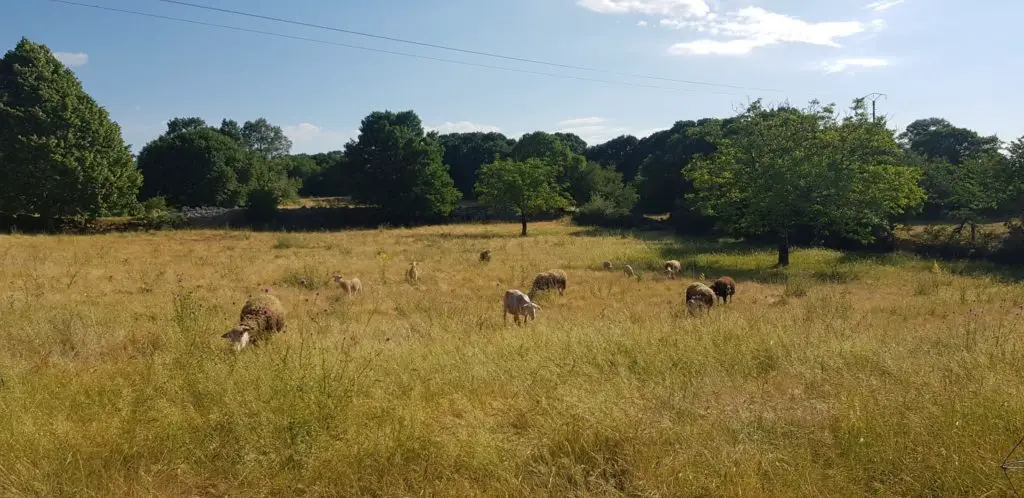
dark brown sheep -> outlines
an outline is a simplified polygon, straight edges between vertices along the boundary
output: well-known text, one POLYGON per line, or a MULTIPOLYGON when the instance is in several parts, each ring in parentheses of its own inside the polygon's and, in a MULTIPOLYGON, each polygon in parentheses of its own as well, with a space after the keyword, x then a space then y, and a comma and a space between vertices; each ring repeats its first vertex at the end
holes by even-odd
POLYGON ((269 338, 271 334, 285 331, 285 310, 278 298, 269 294, 261 294, 247 299, 241 311, 238 324, 228 332, 220 336, 235 344, 236 349, 241 349, 250 343, 254 345, 269 338))
POLYGON ((560 295, 564 295, 564 292, 567 286, 567 277, 564 271, 559 269, 555 269, 537 274, 528 295, 532 299, 537 292, 553 289, 557 289, 560 295))
POLYGON ((479 258, 481 262, 489 262, 491 259, 491 251, 490 249, 486 249, 480 253, 479 258))
POLYGON ((735 280, 728 276, 722 276, 715 280, 710 287, 714 292, 717 298, 722 299, 723 303, 728 303, 729 298, 735 294, 736 290, 736 285, 735 280))

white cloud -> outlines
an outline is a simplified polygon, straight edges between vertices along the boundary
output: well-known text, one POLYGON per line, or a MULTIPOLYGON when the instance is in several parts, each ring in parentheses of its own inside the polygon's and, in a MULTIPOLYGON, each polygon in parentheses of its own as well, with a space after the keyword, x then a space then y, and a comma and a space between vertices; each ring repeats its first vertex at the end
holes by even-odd
POLYGON ((637 22, 637 26, 640 27, 646 27, 648 26, 648 22, 643 20, 637 22))
POLYGON ((867 5, 866 8, 870 9, 874 11, 879 12, 884 11, 895 6, 902 4, 906 0, 878 0, 867 5))
MULTIPOLYGON (((750 53, 756 48, 785 43, 798 43, 841 48, 840 40, 865 32, 870 28, 877 31, 885 28, 885 22, 879 19, 867 24, 860 21, 810 21, 752 6, 729 12, 715 12, 705 0, 578 0, 578 4, 593 11, 610 14, 637 13, 658 19, 659 25, 679 30, 687 30, 704 34, 704 38, 674 44, 668 49, 671 55, 741 55, 750 53)), ((887 2, 894 2, 899 0, 883 0, 887 2)))
POLYGON ((303 122, 296 125, 286 126, 282 128, 286 136, 293 141, 293 153, 307 153, 328 151, 341 149, 348 140, 356 136, 356 132, 329 130, 308 122, 303 122))
POLYGON ((705 0, 578 0, 578 5, 596 12, 612 14, 639 13, 654 16, 692 17, 707 17, 711 12, 711 8, 705 0))
POLYGON ((89 57, 87 53, 81 52, 54 52, 54 56, 65 65, 69 67, 73 67, 82 66, 88 63, 89 57))
POLYGON ((600 125, 606 123, 607 119, 600 117, 585 117, 581 118, 575 118, 561 121, 555 124, 558 127, 566 128, 564 127, 589 126, 600 125))
POLYGON ((446 122, 437 126, 429 126, 425 128, 429 131, 436 131, 441 134, 479 132, 499 132, 500 128, 495 126, 478 124, 468 121, 461 121, 457 122, 446 122))
POLYGON ((570 119, 556 123, 556 132, 569 133, 575 134, 591 145, 599 144, 621 135, 628 133, 628 129, 624 127, 612 125, 608 119, 600 117, 586 117, 570 119))
POLYGON ((850 69, 861 68, 873 68, 884 67, 891 64, 888 60, 881 58, 874 58, 865 57, 861 58, 845 58, 823 62, 820 66, 821 70, 827 73, 836 73, 846 71, 850 69))

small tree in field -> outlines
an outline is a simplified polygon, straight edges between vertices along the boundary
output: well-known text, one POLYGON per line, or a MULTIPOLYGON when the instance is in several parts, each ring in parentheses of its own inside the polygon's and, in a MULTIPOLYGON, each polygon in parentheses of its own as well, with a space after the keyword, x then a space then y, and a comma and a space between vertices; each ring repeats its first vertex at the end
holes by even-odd
POLYGON ((565 208, 570 204, 565 193, 558 187, 555 169, 540 159, 531 159, 521 162, 505 159, 482 166, 475 189, 479 200, 493 210, 512 210, 520 218, 522 227, 521 236, 527 236, 527 224, 530 217, 543 213, 565 208))
POLYGON ((694 132, 716 145, 716 153, 699 157, 684 169, 684 174, 695 186, 689 197, 705 214, 716 218, 721 228, 738 236, 773 235, 778 242, 778 266, 789 265, 790 237, 802 228, 810 228, 816 236, 839 235, 870 243, 875 228, 889 224, 891 219, 920 204, 925 197, 918 184, 919 170, 901 164, 902 155, 891 130, 885 128, 884 123, 873 121, 865 111, 863 100, 856 100, 850 117, 838 120, 831 106, 819 107, 814 102, 806 111, 790 107, 764 109, 758 100, 728 125, 721 121, 708 122, 694 132))

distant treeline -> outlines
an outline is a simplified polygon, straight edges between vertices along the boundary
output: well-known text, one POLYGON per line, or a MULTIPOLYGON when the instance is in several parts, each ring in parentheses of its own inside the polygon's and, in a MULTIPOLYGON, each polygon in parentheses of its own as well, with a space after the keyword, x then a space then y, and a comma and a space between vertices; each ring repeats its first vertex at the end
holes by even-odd
POLYGON ((627 228, 651 224, 647 215, 669 213, 668 224, 683 234, 727 234, 778 244, 780 264, 787 265, 790 245, 814 245, 881 250, 894 247, 894 224, 911 219, 951 220, 960 226, 950 237, 966 234, 968 243, 976 244, 982 219, 1018 217, 1024 204, 1024 138, 1008 143, 936 118, 916 120, 898 135, 856 99, 845 113, 813 101, 805 109, 785 105, 767 109, 758 100, 733 118, 682 121, 644 138, 625 135, 591 146, 575 134, 538 131, 514 139, 492 132, 441 134, 426 131, 414 111, 370 113, 361 123, 359 135, 340 150, 316 154, 291 154, 292 144, 281 128, 261 118, 241 123, 228 118, 213 126, 196 117, 171 118, 164 133, 132 154, 106 111, 85 92, 77 78, 43 45, 23 39, 0 62, 0 219, 22 227, 82 226, 99 217, 132 216, 140 226, 189 225, 179 210, 185 206, 238 208, 224 224, 265 228, 312 229, 447 222, 469 219, 517 219, 525 236, 529 220, 554 217, 570 209, 578 223, 627 228), (279 206, 303 196, 348 196, 361 207, 281 210, 279 206), (485 213, 456 209, 460 201, 475 201, 485 213))

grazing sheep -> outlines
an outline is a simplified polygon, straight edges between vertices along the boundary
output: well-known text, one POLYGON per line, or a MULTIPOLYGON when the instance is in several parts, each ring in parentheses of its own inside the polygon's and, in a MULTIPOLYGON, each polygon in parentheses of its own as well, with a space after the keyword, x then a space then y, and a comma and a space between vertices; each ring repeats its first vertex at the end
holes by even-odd
POLYGON ((636 278, 637 276, 631 265, 625 265, 624 268, 624 274, 628 277, 632 278, 636 278))
POLYGON ((517 289, 510 289, 505 292, 503 303, 503 321, 507 326, 507 315, 511 313, 514 317, 515 324, 521 326, 519 316, 524 316, 524 324, 527 320, 536 318, 536 312, 541 309, 540 305, 532 302, 528 295, 517 289))
POLYGON ((408 281, 414 283, 418 281, 420 276, 418 268, 418 263, 415 261, 413 261, 410 266, 406 273, 406 277, 408 281))
POLYGON ((482 262, 489 262, 491 259, 491 250, 489 249, 485 249, 485 250, 481 252, 479 256, 479 260, 482 262))
POLYGON ((603 264, 603 268, 606 270, 611 271, 613 268, 613 266, 611 262, 609 261, 604 261, 603 264))
POLYGON ((673 279, 682 271, 682 266, 680 262, 676 260, 669 260, 664 263, 665 274, 671 279, 673 279))
POLYGON ((229 331, 221 336, 233 343, 236 350, 240 350, 250 344, 256 345, 269 338, 271 334, 284 331, 285 327, 285 311, 279 299, 269 294, 261 294, 247 299, 241 311, 238 324, 229 331))
POLYGON ((536 292, 545 291, 552 289, 557 289, 560 295, 563 295, 567 285, 567 277, 564 271, 558 269, 554 269, 544 272, 538 273, 535 278, 528 294, 531 298, 536 292))
POLYGON ((356 278, 348 279, 344 279, 341 274, 335 273, 333 276, 334 281, 339 284, 342 290, 343 291, 348 294, 353 294, 361 291, 362 287, 360 279, 356 278))
POLYGON ((729 297, 734 295, 736 291, 736 283, 730 276, 722 276, 714 281, 711 286, 712 289, 718 298, 722 299, 724 303, 728 304, 729 297))
POLYGON ((714 291, 703 283, 697 282, 687 287, 685 294, 686 305, 691 314, 693 314, 700 310, 712 308, 715 302, 715 295, 714 291))

